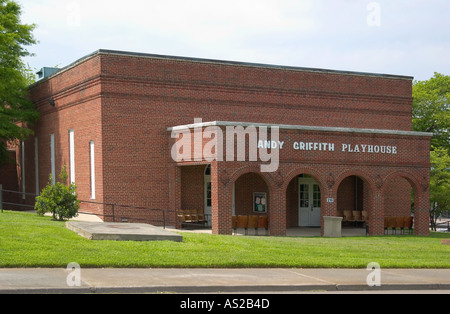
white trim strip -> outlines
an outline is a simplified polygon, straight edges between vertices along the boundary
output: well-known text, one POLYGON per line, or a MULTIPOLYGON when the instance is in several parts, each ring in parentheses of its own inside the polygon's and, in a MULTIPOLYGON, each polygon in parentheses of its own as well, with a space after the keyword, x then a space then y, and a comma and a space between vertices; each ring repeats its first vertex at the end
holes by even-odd
POLYGON ((298 125, 270 124, 262 123, 240 122, 218 121, 211 122, 197 123, 191 124, 172 127, 167 128, 168 132, 179 131, 189 129, 213 126, 235 126, 250 127, 248 126, 261 127, 277 127, 281 130, 289 130, 310 131, 327 132, 350 133, 372 134, 393 135, 420 136, 418 137, 431 137, 434 135, 432 133, 409 131, 394 130, 372 129, 349 128, 333 127, 308 126, 298 125))

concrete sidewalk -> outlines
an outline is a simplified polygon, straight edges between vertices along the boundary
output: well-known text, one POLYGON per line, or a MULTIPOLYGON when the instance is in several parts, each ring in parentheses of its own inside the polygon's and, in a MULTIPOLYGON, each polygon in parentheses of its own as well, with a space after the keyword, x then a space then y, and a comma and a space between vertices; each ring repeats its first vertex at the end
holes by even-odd
POLYGON ((81 287, 70 287, 67 283, 67 278, 73 278, 74 272, 63 269, 0 269, 0 294, 51 293, 192 293, 292 293, 314 291, 386 291, 397 290, 414 292, 420 290, 450 290, 450 269, 442 270, 409 270, 391 269, 381 270, 381 287, 369 287, 366 280, 371 271, 363 269, 85 269, 80 269, 81 287))

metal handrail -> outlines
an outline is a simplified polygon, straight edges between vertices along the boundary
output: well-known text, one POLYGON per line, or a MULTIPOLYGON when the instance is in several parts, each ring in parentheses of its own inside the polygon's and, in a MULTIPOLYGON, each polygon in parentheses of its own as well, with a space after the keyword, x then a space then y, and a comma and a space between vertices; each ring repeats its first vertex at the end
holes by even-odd
MULTIPOLYGON (((106 206, 111 207, 112 214, 105 214, 105 208, 103 208, 103 214, 94 213, 86 211, 79 210, 78 213, 81 214, 90 215, 101 216, 105 218, 112 218, 113 222, 115 222, 117 217, 116 212, 116 208, 121 208, 136 209, 153 211, 162 213, 162 220, 155 220, 158 222, 162 222, 164 230, 166 228, 167 222, 167 213, 174 212, 176 211, 165 209, 158 209, 140 206, 127 205, 121 204, 106 203, 91 201, 93 200, 88 201, 80 200, 80 203, 92 204, 106 206)), ((17 206, 30 208, 34 208, 34 205, 30 205, 22 203, 3 202, 3 192, 37 197, 37 195, 33 193, 29 193, 17 191, 7 190, 3 190, 0 184, 0 209, 3 214, 3 208, 2 204, 13 206, 17 206)), ((138 217, 126 216, 122 216, 120 220, 148 221, 152 219, 147 219, 138 217)))

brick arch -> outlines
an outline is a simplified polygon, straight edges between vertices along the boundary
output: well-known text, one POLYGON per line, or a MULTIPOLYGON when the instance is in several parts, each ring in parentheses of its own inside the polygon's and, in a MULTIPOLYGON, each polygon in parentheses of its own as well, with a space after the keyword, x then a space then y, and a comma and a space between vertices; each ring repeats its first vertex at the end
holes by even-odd
POLYGON ((285 205, 286 227, 297 227, 299 224, 299 200, 298 181, 293 183, 300 174, 307 175, 312 177, 318 183, 321 193, 321 216, 323 216, 324 210, 325 201, 327 197, 327 186, 325 182, 327 173, 322 173, 312 167, 303 166, 303 165, 290 167, 285 170, 286 174, 285 179, 281 188, 281 193, 283 193, 285 197, 284 203, 285 205), (295 184, 295 187, 291 186, 291 184, 295 184), (293 193, 295 189, 295 195, 293 193))
POLYGON ((376 184, 375 179, 371 179, 373 178, 367 173, 362 170, 358 169, 354 169, 356 170, 348 170, 339 174, 336 179, 336 182, 334 186, 337 194, 338 189, 340 185, 347 177, 352 176, 357 176, 362 179, 365 183, 369 184, 370 190, 373 194, 376 189, 376 184))
POLYGON ((384 203, 384 212, 386 216, 409 216, 411 213, 411 196, 410 192, 412 187, 414 193, 414 209, 420 208, 420 201, 424 192, 421 187, 420 182, 413 174, 403 171, 396 171, 386 176, 381 190, 382 192, 384 203), (394 187, 404 193, 393 195, 389 193, 390 189, 394 187), (399 178, 405 181, 397 181, 399 178), (400 187, 396 185, 400 183, 400 187), (404 184, 406 180, 407 184, 404 184))
MULTIPOLYGON (((378 221, 383 219, 383 213, 380 213, 380 207, 376 202, 376 187, 378 182, 375 177, 371 177, 368 173, 360 169, 354 169, 352 170, 348 170, 341 173, 337 176, 336 182, 333 188, 335 192, 336 198, 336 210, 346 210, 341 207, 342 203, 341 204, 342 199, 339 194, 339 189, 344 181, 346 179, 350 177, 355 176, 361 179, 368 187, 368 194, 363 196, 363 209, 367 211, 368 215, 368 224, 371 228, 370 230, 371 234, 383 234, 377 229, 383 230, 383 226, 377 227, 382 222, 378 221), (364 203, 365 198, 367 203, 364 203)), ((356 190, 355 192, 355 199, 350 200, 356 202, 356 190)), ((353 207, 352 204, 349 208, 353 207)), ((360 198, 357 199, 360 201, 360 198)))
POLYGON ((394 179, 399 178, 403 178, 407 180, 410 184, 414 191, 415 197, 423 196, 422 195, 424 190, 420 188, 421 186, 418 179, 412 174, 407 172, 401 171, 397 171, 392 173, 391 173, 384 178, 383 182, 382 193, 384 194, 387 187, 387 183, 394 179))
POLYGON ((243 167, 242 167, 233 172, 233 173, 230 177, 230 183, 228 187, 228 189, 232 189, 233 183, 234 183, 242 176, 249 173, 255 173, 262 177, 266 184, 269 189, 269 192, 272 192, 273 186, 272 179, 269 175, 268 173, 264 173, 260 171, 260 166, 258 165, 248 165, 243 167))
POLYGON ((410 172, 402 171, 397 171, 390 174, 385 177, 383 186, 381 190, 384 196, 386 189, 389 188, 387 183, 397 178, 402 178, 407 180, 411 186, 414 191, 414 231, 416 235, 429 235, 429 178, 425 173, 421 180, 417 175, 410 172))
POLYGON ((325 195, 326 188, 327 184, 323 181, 324 175, 323 173, 323 175, 318 171, 309 167, 299 166, 301 167, 296 167, 290 170, 289 172, 286 176, 286 178, 283 183, 282 190, 283 190, 285 194, 290 183, 290 182, 298 176, 302 174, 313 176, 315 180, 319 183, 319 186, 322 192, 322 195, 325 195))

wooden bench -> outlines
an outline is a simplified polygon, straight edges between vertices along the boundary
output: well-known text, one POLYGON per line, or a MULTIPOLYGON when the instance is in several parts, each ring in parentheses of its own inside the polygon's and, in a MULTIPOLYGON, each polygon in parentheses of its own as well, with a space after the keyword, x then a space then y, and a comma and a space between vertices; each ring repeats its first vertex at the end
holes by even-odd
POLYGON ((400 229, 401 233, 404 234, 405 230, 408 230, 409 234, 411 234, 413 229, 413 217, 409 216, 400 216, 392 217, 394 216, 390 217, 385 217, 384 221, 384 225, 385 233, 389 233, 389 229, 391 229, 393 234, 397 232, 397 229, 400 229))
POLYGON ((234 231, 234 234, 237 234, 237 229, 245 229, 245 235, 248 235, 248 229, 255 229, 255 235, 259 235, 258 232, 259 229, 266 229, 266 235, 268 235, 268 231, 269 223, 267 215, 240 215, 236 216, 232 216, 232 227, 234 231))
POLYGON ((346 210, 342 211, 338 211, 337 216, 339 217, 343 217, 343 223, 350 223, 355 225, 362 224, 363 226, 368 223, 368 212, 366 211, 357 211, 346 210))
POLYGON ((196 227, 194 226, 200 227, 204 227, 207 222, 208 222, 206 218, 203 210, 179 210, 177 213, 178 221, 181 223, 182 229, 184 225, 185 226, 196 227))

